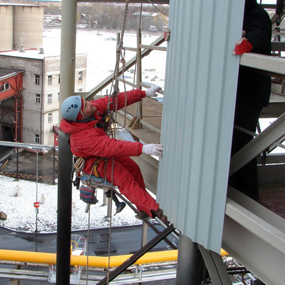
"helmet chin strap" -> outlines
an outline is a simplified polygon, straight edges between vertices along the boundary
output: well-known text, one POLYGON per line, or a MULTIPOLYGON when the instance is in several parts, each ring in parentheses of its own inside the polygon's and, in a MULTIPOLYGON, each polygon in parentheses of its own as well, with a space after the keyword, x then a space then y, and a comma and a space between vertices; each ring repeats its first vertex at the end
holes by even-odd
POLYGON ((95 120, 95 118, 94 114, 89 117, 88 117, 85 115, 84 114, 82 110, 80 110, 80 112, 83 118, 82 120, 77 120, 76 122, 82 123, 83 122, 89 122, 95 120))
POLYGON ((80 110, 80 112, 83 117, 83 119, 86 119, 87 117, 87 115, 86 117, 82 110, 80 110))

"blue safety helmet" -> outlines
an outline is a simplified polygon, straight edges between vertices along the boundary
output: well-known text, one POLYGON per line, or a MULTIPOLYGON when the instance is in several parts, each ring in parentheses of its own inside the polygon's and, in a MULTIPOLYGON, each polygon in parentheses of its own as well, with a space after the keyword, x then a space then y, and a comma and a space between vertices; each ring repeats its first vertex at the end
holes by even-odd
POLYGON ((81 109, 81 97, 79 96, 71 96, 66 99, 65 99, 61 105, 61 113, 62 117, 68 121, 76 122, 76 119, 81 109))

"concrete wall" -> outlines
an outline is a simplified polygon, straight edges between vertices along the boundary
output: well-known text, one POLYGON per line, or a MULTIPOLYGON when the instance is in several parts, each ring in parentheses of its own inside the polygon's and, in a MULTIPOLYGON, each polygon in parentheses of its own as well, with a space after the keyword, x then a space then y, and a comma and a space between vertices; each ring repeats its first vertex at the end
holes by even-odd
POLYGON ((43 44, 43 21, 44 7, 40 6, 31 6, 27 5, 23 6, 15 4, 9 4, 5 5, 1 4, 0 7, 0 25, 1 29, 0 38, 0 51, 11 50, 12 48, 19 49, 22 45, 26 48, 41 48, 43 44))
POLYGON ((1 5, 0 8, 0 25, 1 29, 0 38, 0 51, 7 50, 11 50, 13 45, 13 6, 8 6, 1 5))
POLYGON ((14 44, 18 46, 19 49, 22 45, 26 48, 41 48, 43 44, 43 7, 35 6, 15 6, 14 23, 14 44))

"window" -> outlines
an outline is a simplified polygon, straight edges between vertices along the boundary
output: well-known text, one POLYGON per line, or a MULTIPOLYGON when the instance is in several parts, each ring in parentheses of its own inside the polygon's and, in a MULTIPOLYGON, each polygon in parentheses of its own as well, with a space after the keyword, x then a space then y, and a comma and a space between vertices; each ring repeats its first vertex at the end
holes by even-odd
POLYGON ((10 87, 9 83, 4 83, 4 84, 0 86, 0 92, 2 92, 6 91, 10 89, 10 87))
POLYGON ((48 123, 51 123, 52 121, 52 113, 48 113, 48 123))
POLYGON ((37 134, 35 134, 34 141, 35 143, 39 144, 40 142, 40 136, 37 134))
POLYGON ((48 85, 51 85, 52 83, 52 75, 48 75, 48 85))
POLYGON ((36 94, 36 103, 40 103, 41 99, 41 95, 40 94, 36 94))
POLYGON ((83 75, 82 71, 79 71, 78 74, 78 80, 82 80, 83 79, 83 75))
POLYGON ((37 75, 36 73, 35 78, 35 83, 36 85, 40 85, 40 75, 37 75))
POLYGON ((52 94, 48 94, 47 97, 47 103, 50 104, 52 103, 52 94))

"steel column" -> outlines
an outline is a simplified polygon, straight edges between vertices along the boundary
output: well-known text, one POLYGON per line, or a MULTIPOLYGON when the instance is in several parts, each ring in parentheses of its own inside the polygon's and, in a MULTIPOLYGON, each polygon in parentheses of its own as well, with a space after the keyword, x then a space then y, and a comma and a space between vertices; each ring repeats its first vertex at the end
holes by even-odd
MULTIPOLYGON (((140 44, 141 46, 141 29, 138 29, 137 32, 137 88, 140 89, 141 89, 141 87, 140 85, 142 81, 142 64, 141 49, 140 44)), ((138 102, 137 105, 137 116, 141 121, 142 117, 142 102, 138 102)), ((140 129, 142 127, 140 123, 139 126, 140 129)))
POLYGON ((203 268, 203 261, 201 253, 197 245, 197 243, 193 243, 189 237, 180 234, 179 237, 178 253, 177 270, 176 285, 182 285, 187 284, 192 285, 201 284, 202 280, 203 268))
POLYGON ((76 31, 77 9, 77 1, 73 0, 62 0, 62 12, 61 45, 60 72, 60 106, 63 101, 74 93, 75 71, 76 47, 76 31))
POLYGON ((58 174, 58 204, 57 227, 57 257, 56 284, 59 285, 65 284, 69 284, 70 272, 70 252, 71 230, 71 221, 72 183, 70 177, 72 169, 72 155, 69 147, 67 135, 61 131, 59 131, 59 151, 58 174))
MULTIPOLYGON (((60 131, 59 134, 59 146, 58 197, 58 214, 57 227, 58 231, 57 242, 57 261, 56 284, 70 284, 70 248, 71 226, 71 219, 72 183, 70 177, 72 169, 72 154, 69 145, 67 135, 60 131)), ((60 72, 61 76, 60 89, 60 105, 69 96, 73 95, 74 91, 75 73, 76 38, 77 2, 76 0, 62 0, 62 18, 61 49, 60 72)))

